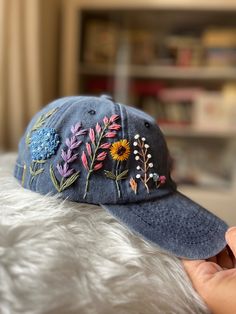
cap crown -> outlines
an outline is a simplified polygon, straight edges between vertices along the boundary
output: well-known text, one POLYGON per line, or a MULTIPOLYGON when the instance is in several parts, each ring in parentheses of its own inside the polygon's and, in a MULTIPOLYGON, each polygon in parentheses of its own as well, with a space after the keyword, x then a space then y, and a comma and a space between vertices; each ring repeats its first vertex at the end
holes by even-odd
POLYGON ((165 140, 156 122, 152 117, 141 111, 134 108, 116 103, 106 96, 97 97, 81 96, 73 96, 56 100, 37 113, 28 126, 19 144, 19 154, 15 169, 15 175, 22 183, 24 187, 42 194, 61 192, 62 197, 73 201, 100 204, 132 203, 156 198, 170 193, 175 189, 175 185, 170 176, 169 156, 165 140))

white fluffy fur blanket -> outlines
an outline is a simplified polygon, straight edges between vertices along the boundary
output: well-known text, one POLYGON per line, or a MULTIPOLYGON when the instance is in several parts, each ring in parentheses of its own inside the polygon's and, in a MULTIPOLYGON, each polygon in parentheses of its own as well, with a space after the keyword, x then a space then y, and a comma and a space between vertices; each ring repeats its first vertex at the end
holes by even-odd
POLYGON ((56 197, 42 196, 22 188, 12 175, 14 161, 16 155, 3 155, 0 160, 0 314, 70 314, 74 313, 83 314, 132 314, 209 313, 206 307, 192 287, 179 259, 169 255, 133 234, 113 218, 100 207, 63 201, 56 197))

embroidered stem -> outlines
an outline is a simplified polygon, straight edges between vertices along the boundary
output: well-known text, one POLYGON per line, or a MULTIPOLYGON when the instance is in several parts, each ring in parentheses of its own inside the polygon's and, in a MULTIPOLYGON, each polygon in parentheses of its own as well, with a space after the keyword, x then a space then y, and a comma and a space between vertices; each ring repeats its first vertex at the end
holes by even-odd
MULTIPOLYGON (((150 193, 150 189, 148 183, 151 179, 155 184, 156 188, 160 188, 160 185, 164 184, 166 180, 166 176, 159 176, 158 173, 154 172, 151 171, 154 165, 151 161, 152 155, 148 152, 149 146, 146 142, 146 140, 143 136, 141 139, 139 134, 134 135, 135 142, 134 140, 133 145, 138 148, 134 150, 135 160, 139 163, 140 163, 136 168, 140 173, 136 173, 136 178, 141 180, 140 181, 142 182, 146 189, 147 193, 150 193)), ((136 181, 132 178, 130 180, 130 185, 132 190, 136 193, 137 191, 137 185, 136 181)))
POLYGON ((21 184, 24 188, 25 177, 26 171, 27 168, 25 163, 23 167, 23 172, 22 177, 21 184))
POLYGON ((89 187, 89 180, 92 173, 94 169, 93 169, 96 158, 96 155, 100 145, 100 143, 108 126, 108 124, 105 124, 100 135, 98 139, 98 142, 96 146, 96 139, 94 142, 94 152, 91 161, 89 169, 86 180, 85 190, 83 198, 85 199, 86 198, 89 187))
POLYGON ((37 170, 37 165, 41 165, 41 164, 45 163, 45 160, 38 160, 40 161, 35 160, 33 161, 32 162, 30 168, 30 172, 31 176, 29 185, 31 186, 32 183, 36 176, 40 175, 44 170, 44 168, 38 168, 37 170))
POLYGON ((149 189, 147 182, 148 184, 149 178, 147 176, 148 164, 147 166, 148 160, 146 156, 147 152, 147 149, 144 149, 144 142, 141 142, 139 138, 138 140, 138 146, 141 150, 141 152, 143 167, 144 179, 141 180, 143 183, 147 191, 148 194, 150 192, 149 189))
POLYGON ((29 145, 31 140, 31 134, 32 132, 37 130, 44 125, 47 119, 55 113, 58 109, 59 108, 55 108, 51 110, 44 114, 39 117, 35 123, 32 128, 27 134, 26 139, 25 138, 26 145, 29 145))
POLYGON ((118 194, 119 199, 121 195, 119 184, 117 179, 118 177, 118 171, 119 165, 119 161, 117 161, 116 168, 116 181, 115 179, 118 194))
POLYGON ((83 151, 81 158, 84 168, 88 171, 86 179, 85 189, 83 197, 85 199, 89 190, 89 183, 91 175, 94 171, 100 170, 103 166, 103 162, 107 156, 107 152, 103 150, 110 149, 111 143, 107 142, 102 144, 102 140, 106 138, 114 138, 117 134, 117 132, 122 126, 114 122, 120 117, 115 114, 109 118, 105 116, 103 119, 103 128, 98 122, 95 128, 90 128, 89 135, 90 141, 86 143, 86 151, 83 151))

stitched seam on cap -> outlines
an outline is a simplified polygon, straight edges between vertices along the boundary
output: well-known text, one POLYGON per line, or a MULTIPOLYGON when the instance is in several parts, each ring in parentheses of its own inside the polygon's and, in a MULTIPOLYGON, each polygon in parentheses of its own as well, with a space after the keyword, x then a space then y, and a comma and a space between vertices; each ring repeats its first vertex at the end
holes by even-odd
MULTIPOLYGON (((139 215, 136 213, 130 208, 131 212, 137 217, 151 228, 154 230, 157 228, 154 228, 152 224, 149 223, 145 220, 139 215)), ((197 242, 190 242, 182 241, 182 243, 187 244, 202 244, 208 241, 209 241, 209 239, 205 239, 205 241, 197 242)), ((203 235, 205 236, 204 237, 208 235, 211 231, 215 231, 213 230, 215 229, 209 228, 207 233, 203 235)), ((165 232, 163 232, 163 234, 168 234, 165 232)), ((206 227, 209 225, 208 223, 206 227)), ((175 238, 172 239, 175 240, 175 238)))

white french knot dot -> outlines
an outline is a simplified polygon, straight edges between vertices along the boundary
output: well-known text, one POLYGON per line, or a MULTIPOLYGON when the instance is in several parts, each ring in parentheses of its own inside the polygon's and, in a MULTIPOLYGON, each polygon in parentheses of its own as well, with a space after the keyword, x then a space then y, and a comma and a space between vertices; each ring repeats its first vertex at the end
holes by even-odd
POLYGON ((139 156, 135 156, 135 160, 139 160, 139 156))
POLYGON ((140 170, 140 166, 137 166, 136 169, 139 170, 140 170))
POLYGON ((144 137, 142 137, 142 141, 146 141, 146 138, 144 137))
POLYGON ((137 179, 141 177, 140 173, 139 175, 138 173, 136 176, 137 179))
POLYGON ((153 173, 150 173, 149 176, 151 179, 153 177, 153 173))
POLYGON ((152 168, 153 167, 153 163, 149 163, 149 167, 152 168))
POLYGON ((148 154, 147 157, 150 158, 152 157, 151 154, 148 154))
POLYGON ((144 145, 145 148, 149 148, 150 146, 147 144, 144 145))
POLYGON ((138 151, 136 150, 135 149, 133 153, 135 154, 138 154, 138 151))
POLYGON ((137 139, 141 136, 138 134, 137 134, 133 137, 136 139, 137 139))
POLYGON ((133 145, 136 146, 139 144, 136 142, 134 142, 133 145))

